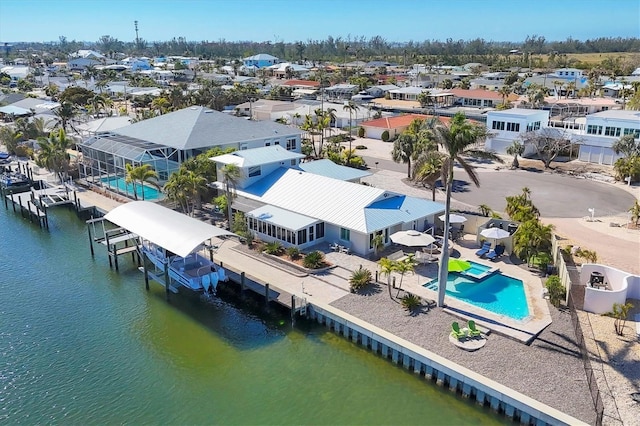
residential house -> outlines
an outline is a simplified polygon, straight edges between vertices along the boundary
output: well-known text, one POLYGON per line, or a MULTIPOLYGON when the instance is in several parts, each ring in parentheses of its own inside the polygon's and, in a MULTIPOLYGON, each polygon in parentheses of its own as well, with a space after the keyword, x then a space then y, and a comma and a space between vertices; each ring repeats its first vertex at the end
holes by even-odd
POLYGON ((27 66, 11 65, 9 66, 5 66, 0 68, 0 72, 9 75, 9 76, 13 82, 17 82, 18 80, 25 79, 30 72, 30 68, 27 66))
MULTIPOLYGON (((264 241, 277 241, 286 247, 296 247, 302 250, 310 250, 317 244, 335 242, 347 247, 354 253, 365 255, 374 252, 373 241, 376 235, 382 235, 384 244, 391 244, 390 235, 398 231, 412 229, 424 232, 444 210, 444 205, 424 199, 416 198, 389 191, 304 171, 292 165, 297 160, 283 150, 271 151, 267 149, 257 149, 211 158, 220 165, 232 162, 242 169, 242 177, 235 187, 236 198, 233 203, 232 208, 245 214, 249 230, 258 238, 264 241)), ((219 174, 215 187, 223 190, 224 184, 219 174)))
MULTIPOLYGON (((506 154, 506 149, 516 141, 522 142, 522 134, 532 131, 537 131, 549 127, 549 111, 533 109, 524 109, 514 108, 500 111, 488 111, 487 116, 486 127, 489 134, 485 141, 485 149, 500 154, 506 154)), ((526 147, 525 155, 532 152, 531 147, 526 147)))
POLYGON ((301 149, 301 130, 270 121, 251 121, 203 107, 189 107, 183 109, 139 122, 91 137, 79 145, 85 159, 80 171, 81 177, 99 184, 104 177, 125 177, 125 164, 131 163, 135 165, 150 164, 158 174, 160 183, 166 182, 170 174, 176 171, 182 162, 215 147, 241 150, 266 146, 279 145, 290 151, 299 153, 301 149))
POLYGON ((388 91, 389 94, 392 100, 413 101, 418 101, 418 97, 423 93, 427 93, 429 91, 421 87, 404 87, 400 88, 394 89, 388 91))
POLYGON ((293 63, 279 63, 274 65, 268 67, 268 68, 276 78, 283 79, 285 78, 300 77, 308 75, 309 71, 307 67, 293 63))
POLYGON ((467 107, 488 108, 495 108, 497 105, 502 103, 502 97, 499 93, 487 90, 477 89, 452 89, 448 91, 454 95, 456 104, 467 107))
POLYGON ((636 139, 640 138, 640 112, 629 110, 608 110, 588 115, 583 119, 580 120, 578 129, 572 132, 572 140, 580 145, 579 158, 582 161, 607 165, 613 165, 620 156, 616 154, 611 148, 612 144, 624 135, 633 134, 636 139))
POLYGON ((385 85, 378 85, 367 88, 365 91, 368 95, 372 96, 375 98, 379 98, 383 97, 392 90, 400 89, 397 85, 391 84, 387 84, 385 85))
POLYGON ((350 100, 352 96, 358 93, 359 89, 358 85, 348 84, 338 84, 324 89, 325 96, 330 100, 350 100))
POLYGON ((567 80, 582 80, 585 76, 583 70, 575 68, 561 68, 557 69, 550 75, 555 78, 559 78, 567 80))
POLYGON ((94 50, 84 49, 82 49, 70 55, 75 58, 93 59, 92 60, 102 61, 106 59, 106 56, 105 56, 99 52, 94 50))
POLYGON ((70 60, 67 64, 67 66, 70 71, 79 71, 81 72, 85 70, 89 67, 94 67, 99 65, 103 65, 103 62, 94 59, 86 58, 77 58, 70 60))
POLYGON ((278 58, 268 54, 257 54, 252 56, 244 58, 243 61, 244 66, 247 67, 263 68, 271 66, 276 64, 280 61, 278 58))
MULTIPOLYGON (((365 131, 365 137, 382 140, 382 134, 387 131, 391 140, 403 132, 415 119, 423 120, 431 118, 433 116, 418 114, 405 114, 401 115, 380 118, 363 122, 359 124, 365 131)), ((447 117, 437 117, 444 123, 448 123, 450 119, 447 117)))

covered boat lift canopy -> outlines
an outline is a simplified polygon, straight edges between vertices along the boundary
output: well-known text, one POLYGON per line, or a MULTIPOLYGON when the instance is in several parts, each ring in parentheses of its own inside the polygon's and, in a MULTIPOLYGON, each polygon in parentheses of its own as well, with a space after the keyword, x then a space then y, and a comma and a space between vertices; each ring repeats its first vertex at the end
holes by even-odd
POLYGON ((105 219, 156 245, 172 252, 182 257, 186 257, 200 247, 204 241, 215 237, 232 236, 238 236, 233 233, 212 225, 207 224, 175 211, 148 201, 133 201, 117 207, 105 215, 105 219))

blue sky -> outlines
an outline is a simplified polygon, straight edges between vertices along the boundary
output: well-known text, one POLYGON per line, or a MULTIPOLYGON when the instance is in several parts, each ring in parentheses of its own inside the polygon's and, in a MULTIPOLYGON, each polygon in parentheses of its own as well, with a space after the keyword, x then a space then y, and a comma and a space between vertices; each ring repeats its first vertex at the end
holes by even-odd
POLYGON ((135 40, 134 20, 139 20, 139 36, 147 41, 166 40, 176 37, 184 37, 190 41, 213 40, 291 41, 337 37, 381 36, 389 41, 410 41, 483 38, 492 41, 523 41, 527 35, 542 35, 548 40, 563 40, 570 36, 581 40, 598 37, 640 37, 640 2, 636 0, 494 0, 319 0, 172 0, 0 0, 0 41, 57 41, 62 34, 69 40, 96 41, 104 34, 126 41, 135 40))

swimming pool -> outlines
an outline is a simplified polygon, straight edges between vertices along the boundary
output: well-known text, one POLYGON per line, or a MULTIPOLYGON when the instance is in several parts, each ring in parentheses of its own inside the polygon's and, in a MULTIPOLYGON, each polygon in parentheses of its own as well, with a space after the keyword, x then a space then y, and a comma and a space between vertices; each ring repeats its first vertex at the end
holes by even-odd
POLYGON ((477 279, 481 279, 497 271, 497 268, 472 261, 466 261, 472 266, 468 269, 460 272, 460 274, 466 276, 477 279))
MULTIPOLYGON (((480 280, 469 278, 455 272, 449 272, 447 282, 446 295, 499 315, 504 315, 516 320, 522 320, 529 315, 529 310, 524 289, 523 281, 496 272, 480 280)), ((423 286, 437 292, 438 282, 437 278, 425 284, 423 286)))
MULTIPOLYGON (((133 184, 127 184, 124 177, 110 177, 108 178, 102 178, 101 181, 105 186, 115 188, 133 198, 134 196, 133 184)), ((138 199, 151 200, 159 199, 161 192, 157 189, 147 185, 142 186, 138 183, 136 186, 136 192, 138 196, 138 199)))

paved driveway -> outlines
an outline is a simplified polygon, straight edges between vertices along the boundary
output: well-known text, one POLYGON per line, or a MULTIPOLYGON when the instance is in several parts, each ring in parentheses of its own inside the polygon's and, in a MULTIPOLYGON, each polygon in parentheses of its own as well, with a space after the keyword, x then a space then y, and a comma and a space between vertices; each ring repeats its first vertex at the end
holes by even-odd
POLYGON ((608 184, 586 179, 548 173, 524 171, 510 171, 504 170, 479 172, 480 188, 476 188, 467 177, 464 171, 457 169, 455 186, 453 198, 464 203, 474 206, 486 204, 496 211, 504 211, 506 204, 505 196, 520 194, 523 187, 528 187, 531 191, 531 196, 534 204, 540 211, 542 217, 553 218, 576 218, 590 215, 588 208, 595 208, 595 216, 612 216, 627 212, 634 202, 634 196, 623 189, 608 184))

